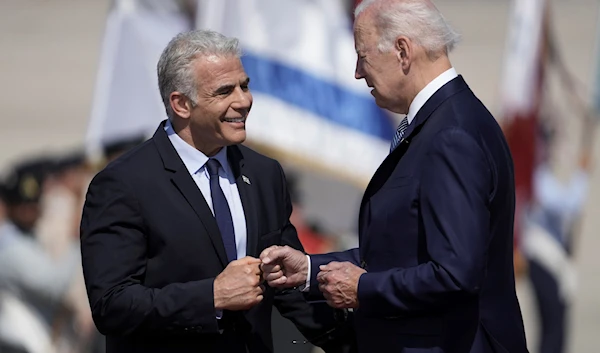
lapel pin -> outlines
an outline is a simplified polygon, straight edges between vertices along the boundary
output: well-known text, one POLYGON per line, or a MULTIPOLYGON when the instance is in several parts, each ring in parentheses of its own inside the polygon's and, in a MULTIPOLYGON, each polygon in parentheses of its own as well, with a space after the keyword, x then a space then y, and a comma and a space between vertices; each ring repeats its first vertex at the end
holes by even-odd
POLYGON ((250 179, 247 176, 243 175, 242 174, 242 179, 246 184, 251 185, 250 179))

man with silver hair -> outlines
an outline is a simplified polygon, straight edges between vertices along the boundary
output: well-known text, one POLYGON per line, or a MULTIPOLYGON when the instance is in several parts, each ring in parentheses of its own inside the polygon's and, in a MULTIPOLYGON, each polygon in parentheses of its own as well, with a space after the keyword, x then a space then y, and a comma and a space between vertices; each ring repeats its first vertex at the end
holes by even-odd
POLYGON ((513 270, 513 224, 515 195, 512 158, 502 132, 497 122, 451 65, 448 55, 459 39, 432 2, 425 0, 365 0, 357 7, 354 27, 355 45, 358 56, 355 77, 366 81, 378 105, 393 112, 406 115, 393 137, 390 153, 375 173, 363 196, 359 217, 360 248, 329 254, 308 256, 289 247, 276 245, 262 252, 264 277, 273 287, 292 287, 304 284, 309 296, 326 299, 331 307, 353 310, 359 352, 454 352, 458 353, 527 352, 522 318, 515 290, 513 270))
POLYGON ((241 62, 238 41, 207 29, 178 34, 166 47, 158 63, 158 82, 168 119, 162 122, 152 138, 118 158, 95 176, 87 193, 81 224, 81 244, 83 267, 87 290, 94 320, 100 332, 107 335, 107 353, 156 352, 182 353, 189 352, 265 353, 274 351, 271 333, 271 311, 274 304, 283 316, 292 320, 309 341, 331 352, 342 352, 345 348, 338 340, 334 310, 326 305, 310 306, 299 291, 273 289, 262 284, 258 256, 265 247, 277 244, 304 250, 290 221, 291 205, 283 171, 279 163, 242 145, 246 137, 246 121, 252 105, 249 81, 241 62))

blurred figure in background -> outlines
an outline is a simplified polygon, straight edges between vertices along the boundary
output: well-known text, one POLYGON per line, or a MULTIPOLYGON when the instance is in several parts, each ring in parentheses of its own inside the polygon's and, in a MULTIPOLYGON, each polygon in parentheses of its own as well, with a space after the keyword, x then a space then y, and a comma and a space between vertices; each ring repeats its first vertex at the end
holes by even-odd
POLYGON ((104 160, 105 164, 107 164, 114 160, 129 150, 145 141, 147 137, 143 135, 136 136, 130 136, 121 138, 105 143, 103 150, 104 156, 104 160))
MULTIPOLYGON (((36 230, 37 239, 47 252, 55 261, 59 261, 73 251, 73 248, 79 249, 79 227, 86 189, 93 175, 87 163, 85 154, 80 149, 58 156, 55 160, 41 199, 42 216, 38 223, 36 230)), ((89 305, 80 261, 78 261, 72 282, 65 294, 64 300, 66 304, 56 316, 53 329, 55 340, 61 352, 74 351, 79 352, 93 340, 98 333, 93 322, 89 305)))
POLYGON ((78 248, 74 247, 59 261, 54 261, 36 239, 34 233, 41 214, 40 200, 46 186, 47 177, 50 172, 52 163, 49 159, 44 158, 24 162, 16 166, 4 181, 2 193, 7 206, 7 219, 0 227, 0 289, 2 293, 2 312, 0 312, 0 338, 17 344, 31 352, 49 352, 48 342, 52 335, 52 327, 57 313, 64 302, 65 294, 76 272, 79 256, 78 248))
POLYGON ((535 293, 540 326, 539 353, 563 353, 566 347, 568 307, 574 294, 576 283, 576 274, 572 257, 573 233, 586 199, 589 185, 590 159, 590 150, 582 149, 578 162, 569 179, 565 181, 558 177, 555 164, 557 148, 556 133, 557 129, 555 125, 558 121, 547 118, 540 122, 540 150, 539 163, 535 172, 533 182, 534 202, 528 214, 522 246, 522 251, 526 261, 529 277, 535 293))
POLYGON ((85 155, 78 150, 59 157, 54 161, 40 201, 42 212, 36 233, 38 239, 52 257, 56 259, 61 258, 73 243, 79 240, 79 231, 80 215, 83 204, 85 189, 91 177, 86 166, 85 155))

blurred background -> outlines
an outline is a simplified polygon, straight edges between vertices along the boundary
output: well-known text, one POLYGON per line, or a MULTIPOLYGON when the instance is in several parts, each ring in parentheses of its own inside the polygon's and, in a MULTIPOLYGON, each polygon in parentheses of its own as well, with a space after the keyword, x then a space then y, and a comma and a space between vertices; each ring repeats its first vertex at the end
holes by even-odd
MULTIPOLYGON (((292 220, 309 254, 355 247, 358 205, 370 177, 385 156, 395 127, 401 118, 377 109, 364 82, 354 80, 355 55, 351 29, 353 0, 0 0, 0 77, 4 78, 0 96, 0 299, 0 353, 21 352, 89 353, 103 351, 103 341, 91 321, 79 260, 78 225, 87 183, 106 163, 150 136, 165 117, 156 83, 155 64, 163 48, 176 33, 193 28, 209 28, 240 38, 245 55, 243 59, 255 101, 248 125, 248 145, 280 160, 286 170, 294 205, 292 220)), ((455 67, 503 127, 514 157, 518 200, 515 228, 515 262, 517 286, 531 352, 597 352, 595 338, 600 330, 600 203, 600 179, 595 175, 600 156, 597 138, 599 69, 599 1, 593 0, 440 0, 435 3, 464 38, 450 57, 455 67)), ((316 352, 293 327, 274 313, 276 352, 316 352)))

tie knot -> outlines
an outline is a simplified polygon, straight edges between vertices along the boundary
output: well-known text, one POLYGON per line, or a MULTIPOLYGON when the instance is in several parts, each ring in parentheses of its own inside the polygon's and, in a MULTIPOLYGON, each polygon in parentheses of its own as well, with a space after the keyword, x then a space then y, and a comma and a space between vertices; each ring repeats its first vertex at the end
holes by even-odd
POLYGON ((211 177, 219 175, 218 174, 218 170, 220 166, 220 165, 219 161, 213 158, 210 158, 207 162, 206 164, 209 172, 209 174, 211 177))
POLYGON ((400 123, 397 128, 393 137, 392 142, 390 148, 390 153, 397 147, 401 140, 408 126, 408 117, 406 116, 400 123))
POLYGON ((406 115, 401 122, 398 127, 398 131, 404 132, 408 126, 408 118, 406 115))

